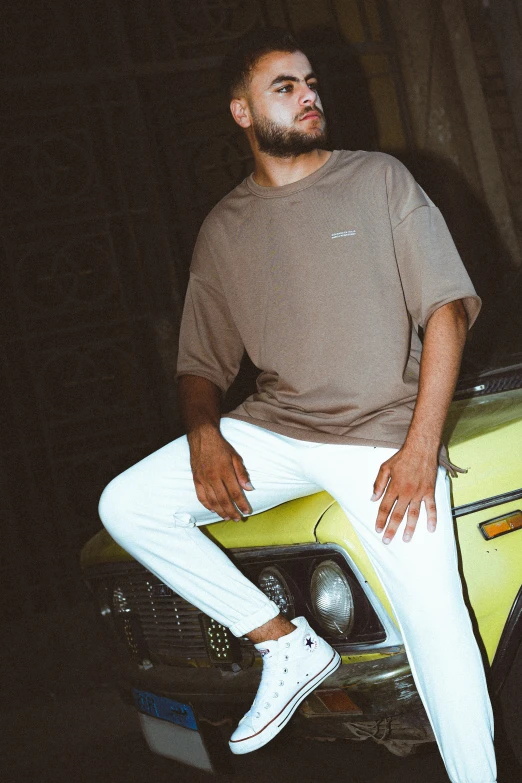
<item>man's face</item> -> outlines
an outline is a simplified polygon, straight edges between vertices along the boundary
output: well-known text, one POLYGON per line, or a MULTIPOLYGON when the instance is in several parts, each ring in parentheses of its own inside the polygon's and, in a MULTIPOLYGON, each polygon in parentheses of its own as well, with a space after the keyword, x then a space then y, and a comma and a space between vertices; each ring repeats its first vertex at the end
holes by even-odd
POLYGON ((261 58, 253 69, 248 98, 252 129, 260 151, 275 157, 291 157, 310 152, 325 145, 326 141, 326 122, 318 92, 317 79, 306 56, 301 52, 290 53, 274 52, 261 58))

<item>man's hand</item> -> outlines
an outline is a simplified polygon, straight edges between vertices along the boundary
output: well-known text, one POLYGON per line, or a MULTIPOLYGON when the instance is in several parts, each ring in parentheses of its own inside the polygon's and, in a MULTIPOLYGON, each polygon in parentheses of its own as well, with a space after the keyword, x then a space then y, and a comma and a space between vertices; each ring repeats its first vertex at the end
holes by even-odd
POLYGON ((254 490, 241 457, 220 433, 220 411, 221 391, 214 383, 203 377, 187 375, 179 378, 179 396, 182 416, 186 426, 190 453, 191 466, 197 497, 206 508, 216 513, 224 519, 240 519, 241 514, 251 514, 252 510, 242 490, 254 490))
POLYGON ((381 500, 375 528, 378 533, 384 532, 383 543, 387 544, 391 542, 407 513, 406 525, 402 537, 405 542, 410 541, 416 527, 422 504, 426 507, 428 531, 434 532, 436 528, 437 516, 434 496, 437 471, 437 454, 430 453, 430 457, 424 449, 405 445, 399 452, 382 464, 374 485, 373 501, 381 500))
POLYGON ((384 532, 383 543, 390 543, 407 512, 407 520, 403 535, 403 541, 410 541, 416 527, 422 503, 426 506, 428 531, 434 532, 436 527, 436 509, 434 495, 438 461, 438 453, 443 426, 455 387, 468 325, 466 312, 461 301, 457 300, 440 307, 431 315, 426 327, 420 366, 419 392, 411 424, 403 447, 391 458, 382 465, 374 485, 373 501, 382 497, 376 523, 376 532, 384 532))
POLYGON ((207 426, 196 429, 189 434, 191 465, 197 497, 206 508, 216 513, 224 519, 234 519, 239 521, 241 514, 247 515, 253 512, 242 490, 254 490, 241 457, 214 426, 207 426))

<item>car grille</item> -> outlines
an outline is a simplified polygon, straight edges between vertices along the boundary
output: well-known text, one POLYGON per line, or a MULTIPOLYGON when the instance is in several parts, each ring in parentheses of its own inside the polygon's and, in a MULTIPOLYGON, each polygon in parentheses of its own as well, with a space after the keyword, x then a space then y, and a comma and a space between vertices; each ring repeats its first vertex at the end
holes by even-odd
POLYGON ((134 642, 135 651, 138 655, 142 651, 157 661, 168 663, 175 659, 195 659, 207 657, 207 650, 200 621, 200 612, 192 605, 165 587, 147 571, 139 569, 136 573, 121 574, 113 583, 112 590, 113 600, 120 594, 125 603, 124 610, 119 614, 123 625, 127 625, 126 635, 129 642, 134 642))
MULTIPOLYGON (((84 575, 97 601, 101 617, 121 652, 122 644, 134 660, 145 666, 158 663, 182 666, 235 665, 250 662, 259 654, 247 637, 237 640, 228 629, 220 625, 175 593, 141 565, 135 562, 99 564, 90 568, 84 575)), ((362 588, 347 565, 343 554, 326 544, 306 544, 293 547, 266 547, 261 553, 249 550, 234 550, 234 556, 246 577, 256 584, 267 563, 280 570, 292 586, 293 610, 297 616, 304 615, 314 628, 317 623, 310 608, 311 600, 309 593, 310 576, 318 559, 334 560, 344 572, 349 581, 355 604, 355 620, 348 637, 332 637, 323 630, 322 634, 340 652, 373 648, 387 641, 387 632, 362 588)))

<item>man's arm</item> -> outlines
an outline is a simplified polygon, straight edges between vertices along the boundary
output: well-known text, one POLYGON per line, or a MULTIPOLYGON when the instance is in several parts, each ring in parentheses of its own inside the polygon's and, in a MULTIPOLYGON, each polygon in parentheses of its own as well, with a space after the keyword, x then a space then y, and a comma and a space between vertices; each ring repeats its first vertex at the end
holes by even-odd
POLYGON ((184 375, 179 378, 179 397, 182 417, 185 425, 190 449, 191 465, 197 497, 206 508, 215 512, 224 519, 239 519, 240 515, 237 510, 246 515, 253 512, 242 490, 253 490, 241 457, 221 435, 219 424, 220 420, 221 391, 214 383, 200 376, 184 375))
POLYGON ((375 482, 372 500, 377 501, 382 497, 376 522, 376 532, 384 532, 383 543, 390 543, 407 512, 407 521, 403 535, 403 541, 409 541, 414 533, 422 502, 426 506, 428 530, 432 533, 436 527, 436 509, 434 495, 438 461, 438 453, 444 424, 454 391, 457 379, 468 327, 467 314, 460 299, 439 307, 430 317, 425 332, 420 368, 419 392, 412 421, 403 447, 391 458, 382 465, 375 482))

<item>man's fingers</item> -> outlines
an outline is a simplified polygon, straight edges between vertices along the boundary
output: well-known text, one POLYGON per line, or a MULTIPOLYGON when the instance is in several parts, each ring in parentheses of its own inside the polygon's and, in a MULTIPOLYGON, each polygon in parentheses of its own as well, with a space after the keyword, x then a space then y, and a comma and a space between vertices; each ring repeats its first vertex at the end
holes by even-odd
POLYGON ((380 533, 384 530, 389 516, 397 499, 390 487, 389 486, 380 504, 375 527, 376 531, 380 533))
POLYGON ((222 519, 228 519, 231 517, 226 510, 217 494, 212 485, 207 485, 206 490, 207 497, 212 508, 222 519))
POLYGON ((392 541, 405 515, 407 506, 402 501, 398 500, 394 507, 387 526, 384 532, 383 543, 388 544, 392 541))
POLYGON ((403 535, 403 541, 408 542, 411 540, 417 524, 420 511, 420 503, 412 501, 408 507, 407 522, 403 535))
MULTIPOLYGON (((406 514, 406 524, 402 538, 406 543, 411 540, 417 525, 421 509, 421 501, 411 500, 409 504, 397 498, 394 506, 387 497, 388 491, 382 500, 376 524, 376 532, 381 533, 384 529, 383 543, 387 544, 391 542, 404 519, 406 514)), ((423 499, 426 509, 428 531, 435 532, 437 521, 436 505, 433 496, 429 496, 423 499)))
POLYGON ((229 491, 229 488, 223 479, 217 483, 215 488, 217 497, 225 513, 225 518, 234 519, 238 522, 242 514, 240 513, 234 504, 233 499, 234 493, 229 491))
POLYGON ((204 506, 210 510, 214 510, 211 508, 211 504, 207 496, 204 486, 200 481, 194 480, 195 489, 197 497, 200 502, 204 506))
POLYGON ((437 514, 435 501, 433 495, 428 497, 424 498, 424 501, 427 514, 427 526, 429 532, 435 532, 437 524, 437 514))
POLYGON ((236 480, 234 474, 233 479, 229 478, 227 483, 223 480, 217 479, 208 495, 212 498, 212 491, 216 500, 216 510, 223 519, 232 519, 239 521, 242 515, 251 513, 251 509, 244 497, 243 493, 236 480))
POLYGON ((239 485, 243 488, 250 491, 254 489, 253 485, 251 484, 249 475, 240 456, 237 455, 232 457, 232 461, 235 472, 239 485))
POLYGON ((244 495, 243 491, 237 482, 228 490, 232 501, 239 510, 243 515, 248 515, 252 513, 251 507, 244 495))
POLYGON ((418 452, 404 445, 395 455, 382 464, 374 484, 372 501, 379 500, 379 509, 374 527, 378 534, 383 534, 383 543, 389 543, 393 539, 400 525, 404 524, 402 539, 406 542, 410 541, 416 529, 423 501, 426 509, 428 531, 435 531, 437 521, 434 494, 434 466, 427 460, 420 459, 418 452))
POLYGON ((387 486, 390 478, 390 472, 388 468, 385 463, 381 467, 378 474, 373 487, 373 493, 371 499, 372 501, 376 501, 381 497, 387 486))

